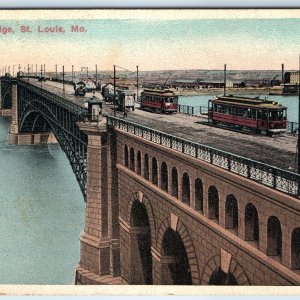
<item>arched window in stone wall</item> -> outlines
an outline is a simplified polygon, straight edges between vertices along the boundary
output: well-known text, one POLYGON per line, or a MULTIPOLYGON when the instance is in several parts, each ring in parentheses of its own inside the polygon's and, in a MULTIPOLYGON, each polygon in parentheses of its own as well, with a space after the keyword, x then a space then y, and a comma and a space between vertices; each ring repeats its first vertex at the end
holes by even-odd
POLYGON ((134 171, 135 169, 135 161, 134 150, 131 146, 130 151, 130 169, 134 171))
POLYGON ((157 159, 154 157, 152 160, 152 183, 156 185, 158 185, 158 174, 157 159))
POLYGON ((198 212, 199 211, 203 212, 203 184, 201 179, 199 178, 198 177, 195 181, 195 208, 198 212))
POLYGON ((208 192, 208 218, 211 219, 218 221, 219 221, 219 196, 217 188, 214 186, 210 186, 208 192))
POLYGON ((172 196, 176 197, 177 199, 178 197, 178 173, 176 167, 173 167, 172 170, 172 196))
POLYGON ((127 168, 129 164, 128 163, 128 149, 127 145, 125 145, 124 150, 124 164, 127 168))
POLYGON ((291 268, 294 269, 300 269, 300 227, 298 227, 293 230, 291 238, 291 255, 292 261, 291 268))
POLYGON ((258 243, 259 241, 259 223, 258 214, 256 208, 252 203, 248 203, 245 209, 245 240, 248 241, 253 241, 258 243))
POLYGON ((281 226, 280 222, 278 218, 274 216, 272 216, 268 219, 267 228, 267 255, 272 256, 281 256, 282 250, 282 235, 281 226))
POLYGON ((190 205, 190 182, 189 175, 186 173, 184 173, 182 179, 182 202, 188 205, 190 205))
POLYGON ((144 157, 144 178, 148 180, 149 180, 149 159, 148 154, 145 154, 144 157))
POLYGON ((140 151, 138 151, 137 156, 137 174, 140 175, 141 175, 141 155, 140 151))
POLYGON ((161 165, 161 186, 162 190, 168 191, 168 168, 166 163, 164 161, 161 165))
POLYGON ((238 229, 238 207, 237 200, 234 195, 231 194, 227 196, 225 206, 225 228, 230 229, 238 229))

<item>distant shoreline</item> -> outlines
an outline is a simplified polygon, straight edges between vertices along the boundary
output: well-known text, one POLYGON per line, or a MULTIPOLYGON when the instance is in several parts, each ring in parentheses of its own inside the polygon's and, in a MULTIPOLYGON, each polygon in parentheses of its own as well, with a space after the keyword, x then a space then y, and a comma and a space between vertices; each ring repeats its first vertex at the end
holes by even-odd
MULTIPOLYGON (((226 90, 226 94, 230 94, 237 95, 235 94, 242 95, 268 95, 269 92, 278 93, 280 92, 278 88, 267 88, 269 89, 263 88, 227 88, 226 90)), ((223 88, 213 88, 209 89, 201 89, 191 90, 187 89, 183 90, 178 90, 176 93, 180 96, 186 96, 207 95, 219 95, 223 94, 224 90, 223 88)))

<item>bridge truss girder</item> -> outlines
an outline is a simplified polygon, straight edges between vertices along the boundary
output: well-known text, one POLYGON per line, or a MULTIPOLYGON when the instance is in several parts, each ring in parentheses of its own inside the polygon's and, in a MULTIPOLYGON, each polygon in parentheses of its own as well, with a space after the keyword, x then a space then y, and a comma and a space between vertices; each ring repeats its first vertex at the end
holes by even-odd
POLYGON ((40 133, 52 131, 62 149, 65 153, 68 159, 83 194, 85 201, 86 198, 87 164, 87 135, 79 129, 76 123, 80 120, 80 116, 86 109, 74 104, 68 105, 66 100, 37 87, 31 84, 22 81, 18 81, 18 117, 19 133, 40 133))
POLYGON ((11 109, 12 107, 12 79, 9 77, 2 77, 1 80, 1 94, 2 104, 0 108, 5 109, 11 109))

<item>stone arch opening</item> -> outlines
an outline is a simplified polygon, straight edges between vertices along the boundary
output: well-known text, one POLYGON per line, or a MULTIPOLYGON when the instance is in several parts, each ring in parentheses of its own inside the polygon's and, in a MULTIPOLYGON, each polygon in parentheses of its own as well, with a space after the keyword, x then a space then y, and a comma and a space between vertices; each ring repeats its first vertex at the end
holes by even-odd
POLYGON ((225 228, 228 229, 233 229, 237 234, 238 226, 238 207, 237 200, 234 195, 231 194, 226 197, 225 210, 225 228))
POLYGON ((166 271, 164 275, 165 284, 180 285, 192 285, 192 279, 189 262, 186 249, 182 240, 178 232, 175 231, 170 228, 167 228, 162 241, 162 248, 164 257, 167 262, 167 267, 166 271))
POLYGON ((257 243, 258 245, 259 239, 259 222, 257 210, 255 206, 251 203, 248 203, 245 208, 245 240, 248 241, 253 241, 257 243))
POLYGON ((168 168, 166 163, 164 161, 161 165, 161 186, 162 190, 164 190, 168 192, 168 168))
POLYGON ((158 185, 158 172, 157 159, 154 157, 152 160, 152 183, 156 185, 158 185))
POLYGON ((277 256, 281 257, 282 249, 282 235, 281 226, 280 222, 278 218, 274 216, 270 216, 268 220, 267 225, 267 255, 272 256, 277 256))
POLYGON ((219 221, 219 196, 217 188, 214 186, 210 186, 208 192, 208 218, 214 220, 219 221))
POLYGON ((186 173, 184 173, 182 179, 182 202, 188 205, 190 205, 190 182, 189 175, 186 173))
POLYGON ((129 166, 128 151, 128 147, 126 144, 124 147, 124 164, 127 168, 129 166))
POLYGON ((212 274, 209 280, 209 285, 238 285, 238 283, 235 277, 232 273, 225 273, 219 266, 212 274))
POLYGON ((131 244, 130 250, 131 252, 131 265, 132 269, 131 280, 131 284, 153 284, 152 269, 151 239, 151 233, 149 220, 146 208, 144 204, 139 202, 140 201, 135 200, 132 205, 131 210, 131 217, 130 221, 131 229, 132 233, 130 234, 131 244))
POLYGON ((300 270, 300 227, 298 227, 293 230, 291 238, 291 257, 292 259, 291 264, 291 268, 295 270, 296 269, 300 270))
POLYGON ((135 159, 134 150, 131 146, 130 151, 130 168, 133 172, 135 169, 135 159))
POLYGON ((203 184, 201 179, 199 178, 198 177, 195 181, 195 208, 198 212, 199 211, 203 212, 203 184))
POLYGON ((148 154, 145 154, 144 157, 144 178, 148 180, 149 180, 149 158, 148 154))
POLYGON ((243 268, 233 256, 229 253, 225 251, 226 259, 222 259, 222 250, 220 255, 216 255, 210 258, 204 267, 201 280, 201 285, 249 285, 251 284, 243 268))
POLYGON ((138 151, 137 156, 137 174, 140 175, 141 175, 141 155, 140 151, 138 151))
POLYGON ((172 171, 172 196, 173 196, 177 198, 178 198, 178 172, 175 166, 174 168, 173 166, 172 171))

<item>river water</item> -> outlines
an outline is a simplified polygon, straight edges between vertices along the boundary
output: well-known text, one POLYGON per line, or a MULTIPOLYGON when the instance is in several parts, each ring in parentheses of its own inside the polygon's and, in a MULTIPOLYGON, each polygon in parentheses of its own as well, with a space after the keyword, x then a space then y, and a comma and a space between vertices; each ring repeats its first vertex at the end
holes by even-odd
MULTIPOLYGON (((84 227, 85 204, 77 182, 65 155, 58 145, 32 146, 14 146, 6 144, 10 122, 9 118, 0 117, 0 168, 1 172, 0 189, 0 255, 1 259, 0 268, 0 284, 74 284, 75 267, 79 260, 79 236, 84 227)), ((298 114, 298 96, 285 97, 281 96, 272 96, 268 98, 279 102, 288 107, 288 120, 297 122, 298 114)), ((199 96, 188 96, 179 98, 179 103, 194 106, 207 106, 207 102, 211 95, 203 95, 199 96)))
POLYGON ((1 259, 0 268, 0 284, 74 284, 75 272, 76 265, 79 261, 79 236, 84 227, 85 204, 77 182, 65 155, 58 145, 32 146, 12 146, 6 144, 10 122, 9 118, 0 117, 0 168, 1 172, 0 187, 0 255, 1 259))
MULTIPOLYGON (((287 107, 287 113, 288 121, 294 122, 298 122, 298 96, 267 96, 264 95, 259 98, 263 99, 267 97, 268 100, 273 100, 287 107)), ((208 103, 208 100, 212 98, 214 96, 212 95, 200 95, 198 96, 180 96, 179 99, 179 104, 181 104, 193 106, 203 106, 207 107, 208 103)), ((253 94, 252 96, 248 96, 250 97, 254 97, 253 94)))

